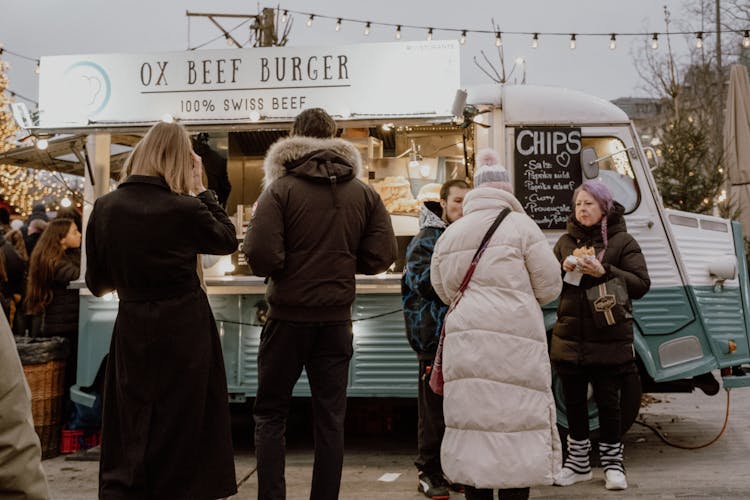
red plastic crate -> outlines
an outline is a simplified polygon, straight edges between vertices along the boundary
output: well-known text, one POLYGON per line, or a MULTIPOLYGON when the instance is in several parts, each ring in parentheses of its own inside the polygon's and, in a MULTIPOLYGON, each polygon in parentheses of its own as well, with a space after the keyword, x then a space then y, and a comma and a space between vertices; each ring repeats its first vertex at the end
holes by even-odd
POLYGON ((100 431, 62 430, 61 436, 60 453, 65 454, 73 453, 90 448, 99 444, 100 442, 100 431))

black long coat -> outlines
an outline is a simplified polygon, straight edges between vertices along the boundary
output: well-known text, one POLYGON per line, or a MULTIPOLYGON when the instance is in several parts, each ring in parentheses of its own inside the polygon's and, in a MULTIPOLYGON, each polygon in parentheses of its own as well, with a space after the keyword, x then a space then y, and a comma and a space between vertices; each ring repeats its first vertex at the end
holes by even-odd
POLYGON ((97 296, 116 289, 120 303, 111 343, 105 383, 102 448, 100 471, 100 499, 210 499, 233 495, 236 491, 226 380, 219 337, 206 295, 200 287, 196 271, 197 254, 228 254, 237 249, 235 228, 209 191, 195 197, 172 193, 162 177, 130 176, 115 191, 97 199, 88 224, 86 236, 87 267, 86 280, 89 289, 97 296))
MULTIPOLYGON (((616 203, 614 209, 607 219, 608 246, 601 260, 606 273, 600 278, 584 275, 578 287, 564 281, 557 313, 559 318, 553 329, 550 356, 552 361, 582 365, 623 365, 635 360, 632 319, 612 326, 597 328, 586 297, 586 289, 615 277, 623 278, 631 300, 640 299, 651 287, 645 259, 637 242, 627 231, 622 206, 616 203)), ((582 226, 572 214, 569 219, 566 233, 561 236, 554 248, 555 255, 560 262, 572 254, 574 249, 585 246, 593 246, 598 254, 604 247, 600 224, 589 227, 582 226)))

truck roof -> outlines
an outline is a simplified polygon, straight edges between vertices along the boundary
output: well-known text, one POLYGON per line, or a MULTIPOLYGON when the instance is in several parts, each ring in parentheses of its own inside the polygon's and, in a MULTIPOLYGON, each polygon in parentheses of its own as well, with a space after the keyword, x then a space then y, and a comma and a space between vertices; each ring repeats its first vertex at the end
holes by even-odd
POLYGON ((601 98, 580 92, 557 87, 526 85, 481 85, 467 87, 467 104, 478 105, 490 105, 500 107, 504 113, 504 117, 506 125, 525 124, 576 125, 621 124, 630 122, 626 113, 612 103, 601 98))

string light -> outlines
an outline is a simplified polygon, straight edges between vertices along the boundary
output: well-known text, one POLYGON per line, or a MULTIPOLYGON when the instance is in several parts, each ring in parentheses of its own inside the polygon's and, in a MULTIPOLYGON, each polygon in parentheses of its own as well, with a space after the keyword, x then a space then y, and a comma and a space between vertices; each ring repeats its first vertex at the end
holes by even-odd
POLYGON ((539 46, 539 34, 534 32, 531 45, 533 49, 537 49, 539 46))
POLYGON ((39 75, 40 73, 40 61, 38 60, 37 59, 34 71, 36 75, 39 75))
POLYGON ((576 34, 571 34, 569 45, 569 47, 572 51, 573 50, 576 48, 576 34))
POLYGON ((461 45, 464 45, 466 43, 467 31, 465 30, 463 30, 459 41, 461 45))
POLYGON ((744 48, 750 48, 750 30, 745 30, 744 32, 742 44, 744 48))
POLYGON ((696 36, 696 48, 700 49, 703 48, 703 32, 698 32, 696 36))
POLYGON ((495 43, 496 47, 501 47, 502 45, 502 36, 501 32, 496 32, 495 43))
POLYGON ((427 41, 432 41, 433 35, 433 28, 429 28, 428 31, 427 37, 427 41))
POLYGON ((288 10, 284 10, 281 18, 281 22, 282 24, 286 24, 288 20, 288 10))
POLYGON ((395 34, 395 38, 398 40, 402 39, 401 38, 401 25, 397 25, 395 34))
POLYGON ((47 149, 49 144, 47 139, 38 139, 36 142, 36 148, 43 151, 47 149))
POLYGON ((227 45, 231 47, 235 45, 230 36, 229 33, 225 33, 225 38, 227 45))
POLYGON ((612 32, 610 39, 609 45, 609 49, 612 50, 616 49, 616 35, 613 33, 612 32))
POLYGON ((341 29, 341 25, 342 19, 340 18, 338 18, 336 23, 335 30, 337 32, 339 32, 341 29))
POLYGON ((308 27, 312 26, 313 21, 315 16, 313 15, 315 14, 310 14, 308 20, 307 19, 306 24, 308 27))
POLYGON ((651 44, 651 48, 654 50, 658 49, 659 44, 658 43, 658 35, 657 33, 653 33, 651 44))
POLYGON ((370 33, 371 26, 371 22, 367 21, 364 30, 364 36, 368 36, 370 33))

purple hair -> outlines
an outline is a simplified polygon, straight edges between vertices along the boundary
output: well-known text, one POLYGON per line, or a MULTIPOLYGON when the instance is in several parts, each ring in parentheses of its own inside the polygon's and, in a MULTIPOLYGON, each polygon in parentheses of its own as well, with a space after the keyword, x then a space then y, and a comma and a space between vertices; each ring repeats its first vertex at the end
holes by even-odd
POLYGON ((585 191, 596 201, 603 213, 601 224, 601 231, 604 247, 597 257, 601 261, 608 244, 607 216, 611 213, 613 206, 613 197, 610 190, 603 182, 595 180, 590 180, 585 182, 574 191, 573 196, 573 203, 574 207, 578 195, 581 191, 585 191))

